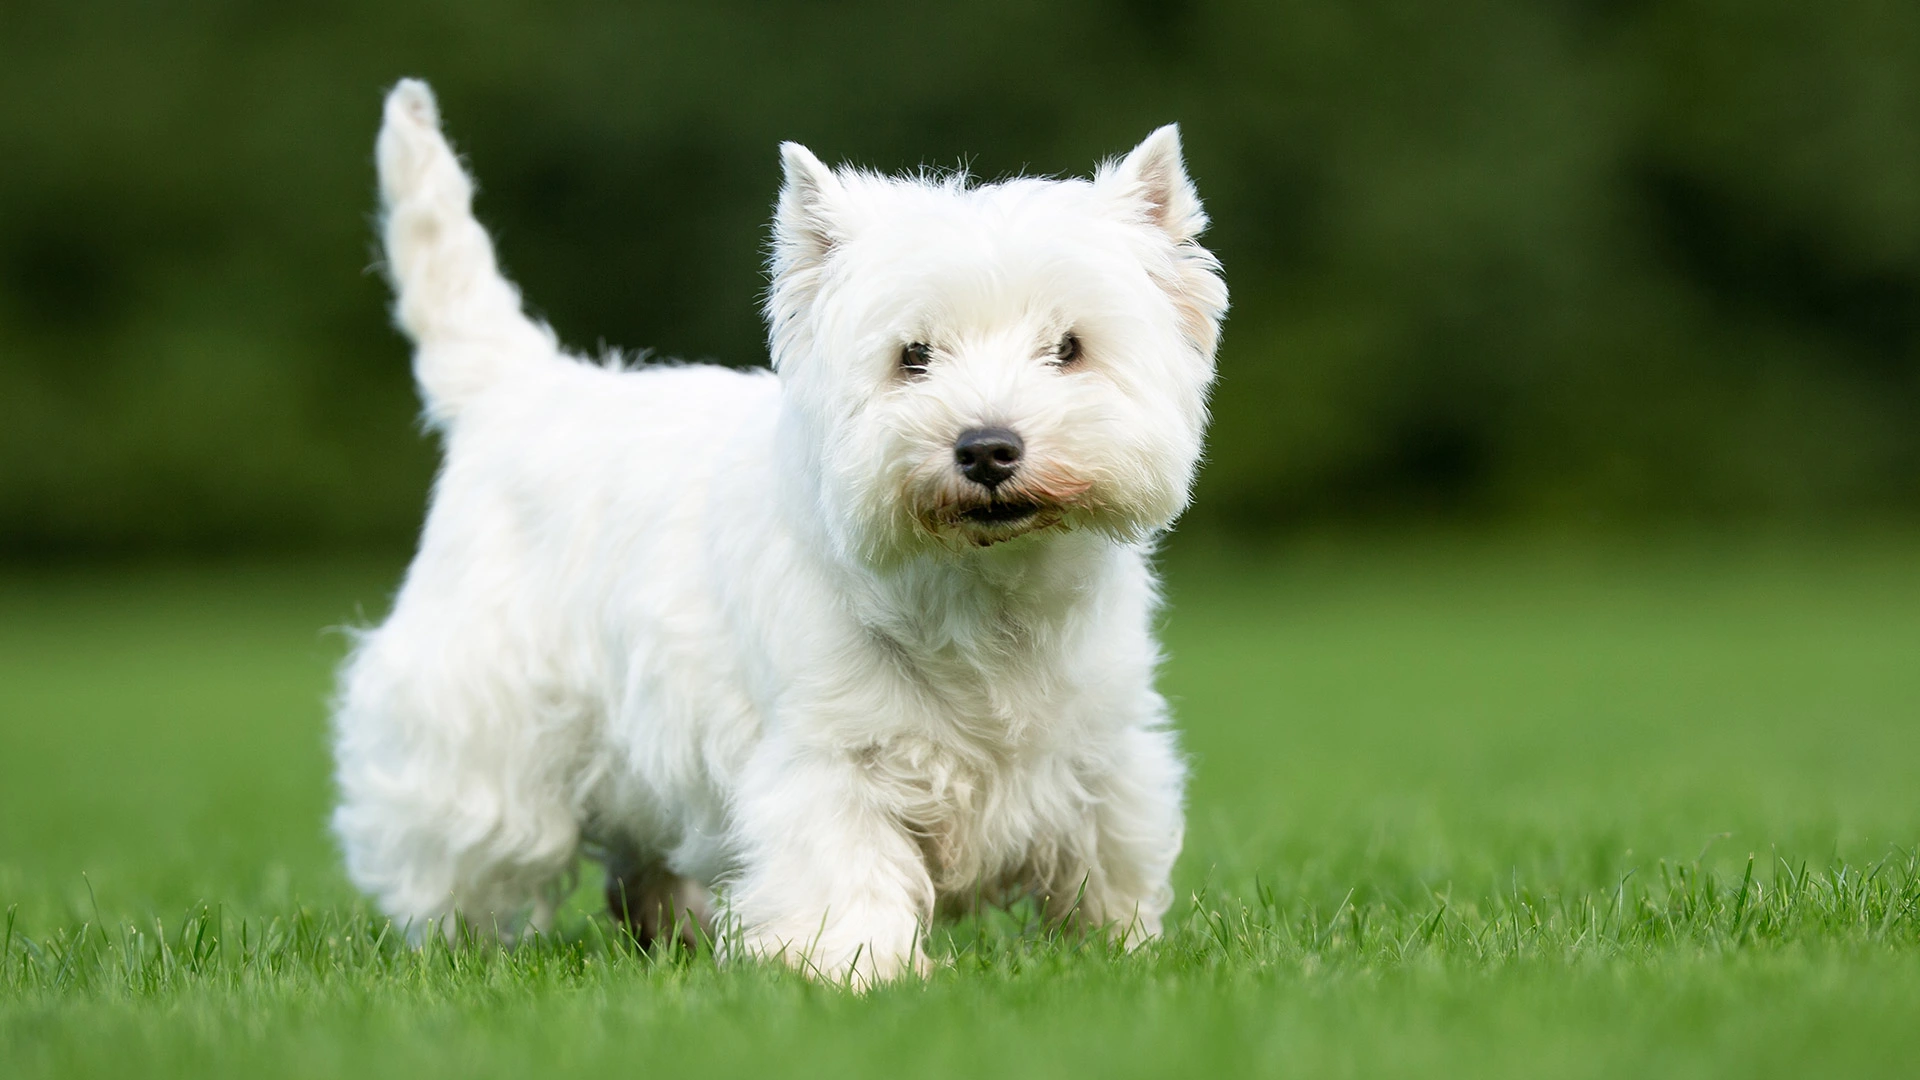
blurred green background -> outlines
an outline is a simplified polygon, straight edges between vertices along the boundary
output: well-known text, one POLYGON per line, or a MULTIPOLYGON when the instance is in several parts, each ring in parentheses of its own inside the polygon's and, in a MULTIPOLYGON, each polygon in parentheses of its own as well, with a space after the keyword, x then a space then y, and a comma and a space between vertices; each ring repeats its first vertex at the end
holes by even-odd
MULTIPOLYGON (((965 3, 268 3, 0 0, 0 1075, 599 1075, 653 1061, 774 1073, 816 1059, 855 1075, 1485 1075, 1498 1076, 1907 1075, 1917 1051, 1920 707, 1920 5, 1910 0, 1554 0, 965 3), (570 944, 520 950, 505 970, 386 951, 334 962, 370 923, 327 836, 326 688, 352 626, 380 617, 419 523, 434 465, 374 251, 372 146, 382 91, 403 74, 432 79, 510 273, 571 346, 761 364, 761 267, 782 139, 881 170, 966 164, 979 176, 1081 172, 1177 119, 1234 295, 1203 489, 1167 555, 1166 688, 1195 768, 1174 932, 1162 948, 1111 965, 1056 939, 1010 936, 990 962, 896 994, 845 1000, 711 966, 563 968, 570 944), (218 963, 141 966, 209 908, 220 916, 218 963), (1254 901, 1278 920, 1256 950, 1215 933, 1254 901), (1747 903, 1758 880, 1773 910, 1810 911, 1755 931, 1747 903)), ((592 876, 566 913, 569 934, 597 933, 592 876)))
POLYGON ((1575 0, 1408 2, 824 3, 69 3, 7 3, 0 16, 0 554, 18 557, 340 548, 402 549, 416 527, 433 464, 374 260, 370 150, 381 89, 405 73, 429 77, 484 187, 479 207, 531 301, 577 349, 604 343, 744 365, 763 362, 757 300, 779 139, 801 139, 827 158, 889 169, 966 162, 979 176, 1080 171, 1178 119, 1236 300, 1224 346, 1212 453, 1190 529, 1265 536, 1317 522, 1546 522, 1629 530, 1666 524, 1910 520, 1920 508, 1920 7, 1907 0, 1575 0))

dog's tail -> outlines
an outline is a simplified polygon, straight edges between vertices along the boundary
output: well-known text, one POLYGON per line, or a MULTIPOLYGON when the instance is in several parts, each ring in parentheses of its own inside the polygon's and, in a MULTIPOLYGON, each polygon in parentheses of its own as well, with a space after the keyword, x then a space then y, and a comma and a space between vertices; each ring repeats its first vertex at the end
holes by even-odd
POLYGON ((435 99, 426 82, 405 78, 388 93, 377 149, 387 267, 396 292, 396 321, 417 345, 414 368, 430 417, 444 426, 469 402, 518 367, 549 362, 560 354, 552 331, 525 315, 518 290, 500 274, 489 236, 471 213, 473 186, 442 133, 435 99))

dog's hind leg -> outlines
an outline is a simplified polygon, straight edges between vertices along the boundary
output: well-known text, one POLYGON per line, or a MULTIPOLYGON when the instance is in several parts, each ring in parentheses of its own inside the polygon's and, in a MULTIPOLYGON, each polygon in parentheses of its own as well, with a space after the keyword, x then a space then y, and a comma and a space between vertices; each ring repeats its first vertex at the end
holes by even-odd
POLYGON ((610 853, 606 861, 605 897, 610 914, 643 949, 674 941, 689 949, 696 949, 702 937, 712 942, 715 928, 711 895, 697 883, 670 870, 662 860, 642 858, 623 852, 610 853))
POLYGON ((391 622, 365 639, 345 670, 335 720, 339 803, 331 823, 343 849, 350 878, 417 941, 437 927, 451 938, 464 928, 477 934, 510 936, 530 909, 535 930, 551 918, 556 887, 576 866, 580 832, 566 773, 571 758, 569 725, 481 665, 460 663, 449 641, 422 635, 416 625, 398 631, 391 622))
POLYGON ((386 99, 383 125, 377 140, 377 158, 384 213, 383 235, 388 267, 397 295, 396 320, 418 346, 413 366, 431 417, 443 425, 454 418, 463 405, 520 366, 549 362, 560 354, 552 332, 525 315, 518 290, 500 273, 490 238, 471 212, 473 185, 441 131, 436 101, 426 83, 408 78, 397 84, 386 99))

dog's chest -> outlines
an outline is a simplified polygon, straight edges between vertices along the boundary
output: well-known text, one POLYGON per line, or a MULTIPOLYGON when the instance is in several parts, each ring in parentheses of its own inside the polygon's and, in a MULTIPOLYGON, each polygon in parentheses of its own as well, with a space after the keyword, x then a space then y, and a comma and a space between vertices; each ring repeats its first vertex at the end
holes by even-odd
POLYGON ((943 893, 961 894, 1037 883, 1036 853, 1054 851, 1083 810, 1070 760, 1057 750, 1060 727, 1070 722, 1071 700, 1056 683, 1034 678, 1024 664, 992 669, 961 656, 942 656, 917 666, 917 715, 876 744, 863 764, 897 817, 918 840, 937 888, 943 893))
POLYGON ((1046 884, 1082 845, 1068 838, 1084 833, 1090 804, 1075 764, 1092 733, 1074 658, 1081 624, 1061 614, 1071 609, 1063 598, 950 587, 889 596, 863 609, 865 629, 888 660, 880 666, 896 681, 887 697, 899 707, 876 720, 862 765, 893 816, 918 840, 937 890, 950 897, 1002 893, 1046 884))
POLYGON ((975 892, 984 884, 993 889, 1028 876, 1035 849, 1049 846, 1047 836, 1061 830, 1060 799, 1037 798, 1039 762, 1027 755, 990 755, 939 740, 899 737, 876 749, 864 762, 869 779, 889 807, 891 814, 919 844, 930 875, 941 894, 975 892))

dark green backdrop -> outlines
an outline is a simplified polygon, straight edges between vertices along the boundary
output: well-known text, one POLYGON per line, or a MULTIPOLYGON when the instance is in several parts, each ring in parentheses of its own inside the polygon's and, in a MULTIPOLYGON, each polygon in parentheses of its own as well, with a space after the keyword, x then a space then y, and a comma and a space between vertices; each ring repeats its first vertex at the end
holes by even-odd
POLYGON ((65 3, 0 4, 0 550, 22 555, 159 548, 222 550, 402 541, 413 530, 432 465, 372 257, 370 147, 381 89, 403 73, 428 76, 484 187, 479 209, 528 295, 575 347, 617 344, 749 365, 762 359, 756 304, 778 139, 799 138, 827 158, 890 168, 968 161, 977 174, 1080 171, 1177 118, 1233 290, 1211 460, 1193 526, 1261 531, 1329 520, 1427 515, 1613 522, 1887 517, 1920 509, 1920 5, 1908 0, 1538 0, 1534 2, 880 3, 65 3))

